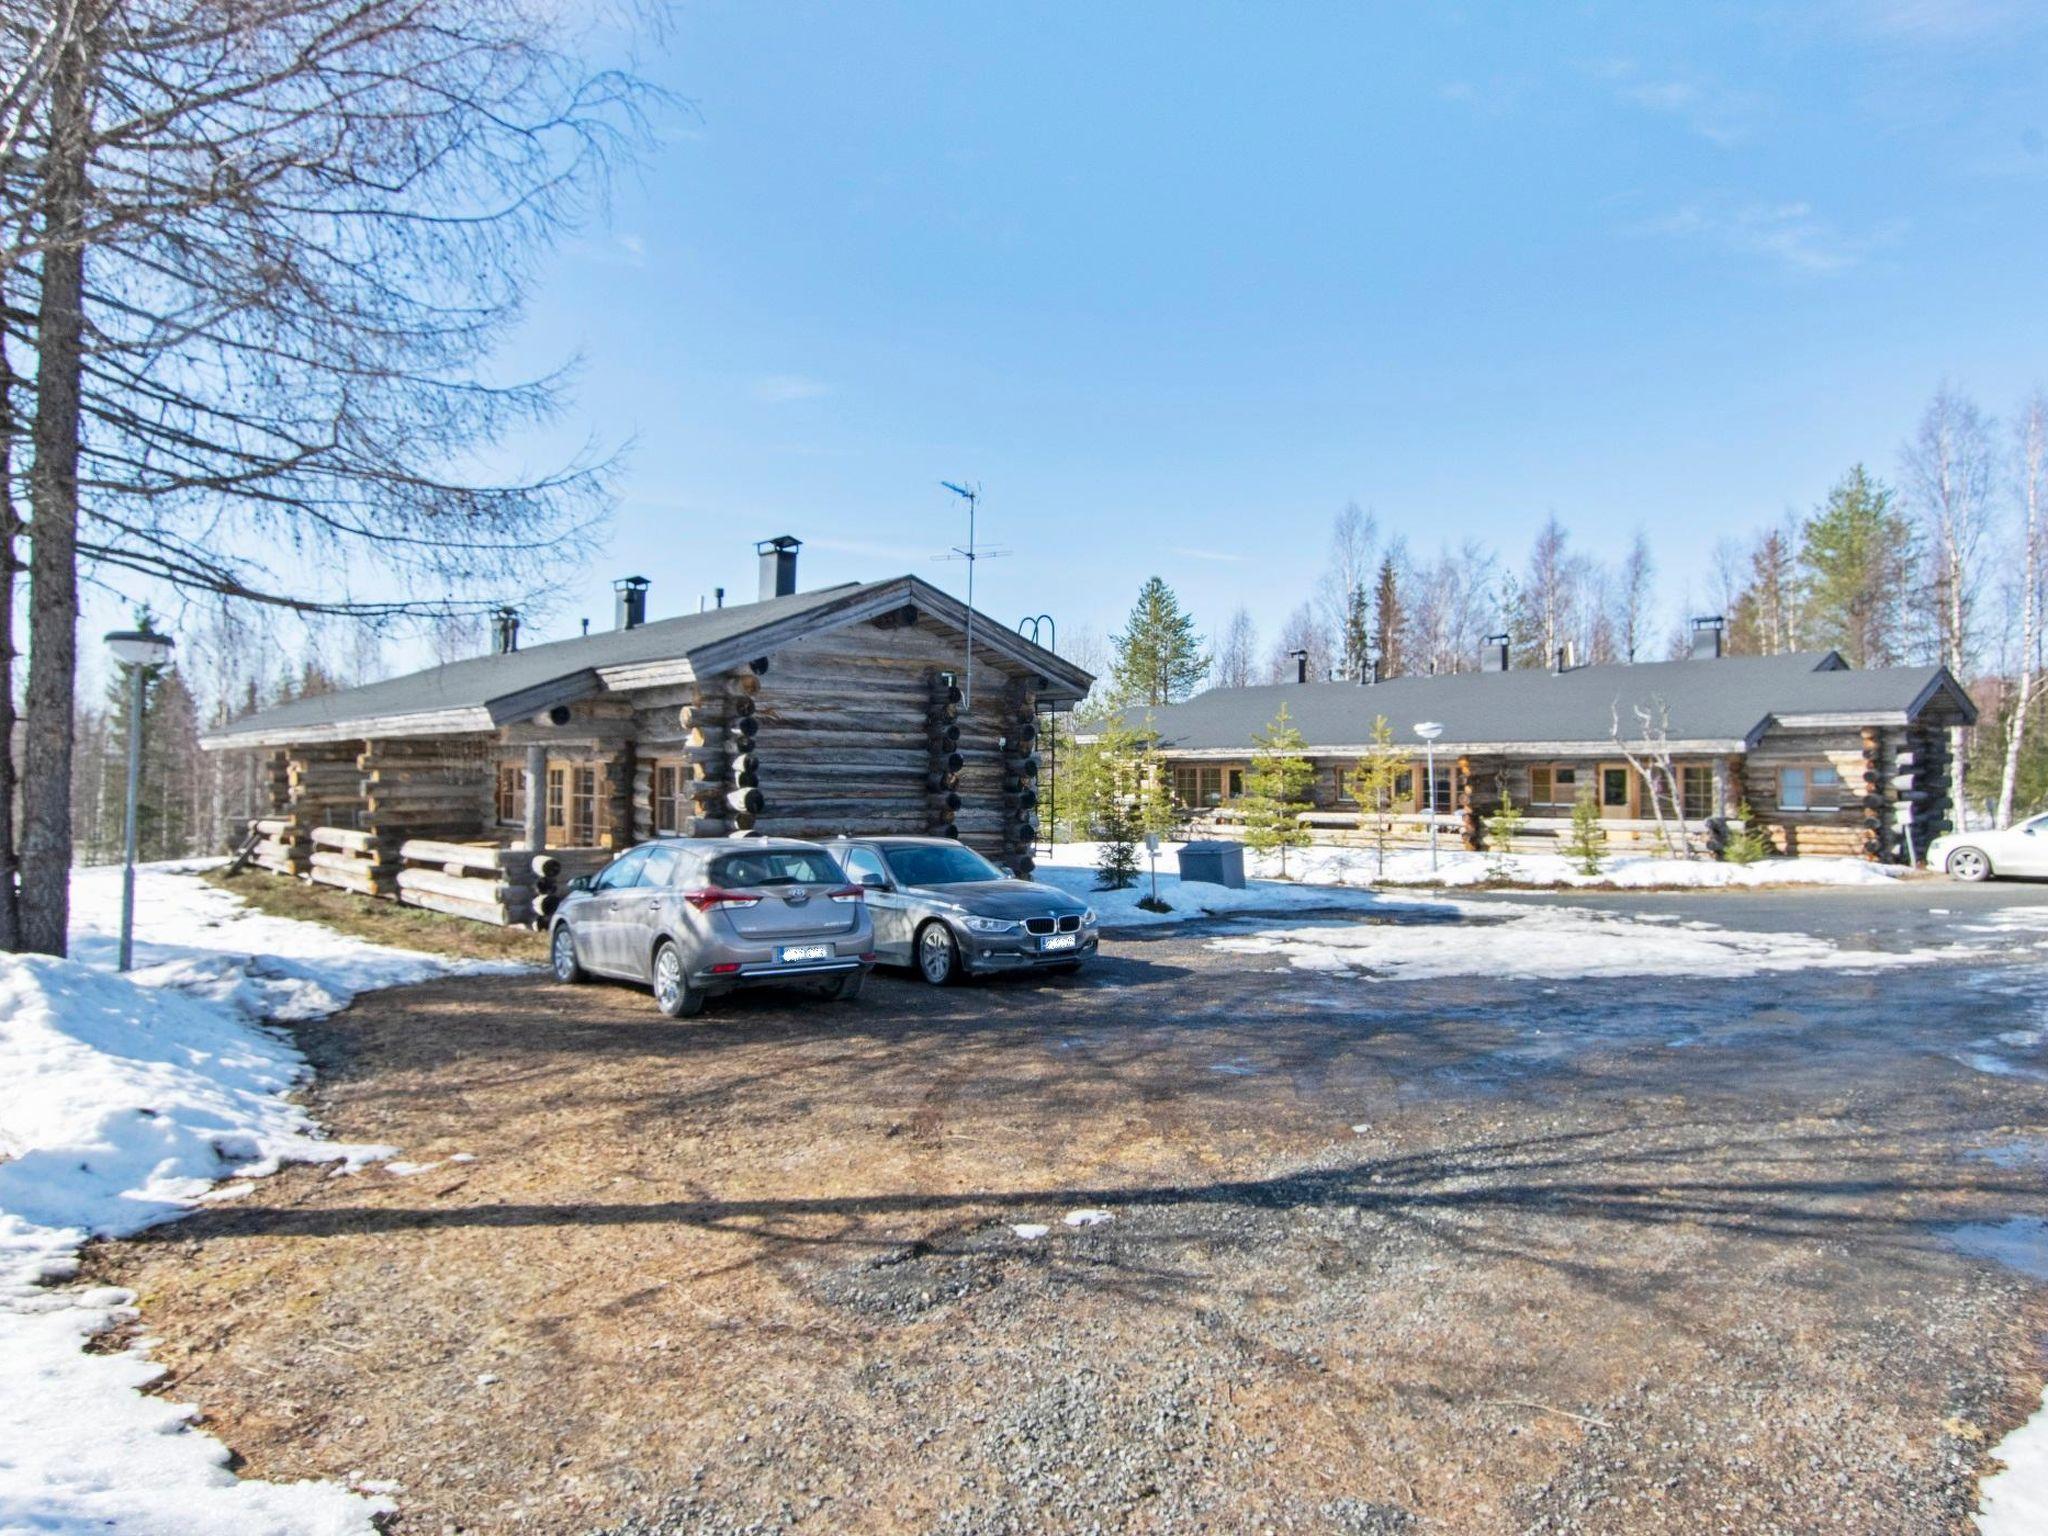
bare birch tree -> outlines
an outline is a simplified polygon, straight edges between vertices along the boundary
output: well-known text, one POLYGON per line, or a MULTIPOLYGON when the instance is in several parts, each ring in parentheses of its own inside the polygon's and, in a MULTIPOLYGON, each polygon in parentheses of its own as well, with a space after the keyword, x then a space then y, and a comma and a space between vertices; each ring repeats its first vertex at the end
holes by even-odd
POLYGON ((1660 842, 1667 852, 1684 859, 1696 858, 1700 850, 1684 811, 1682 787, 1669 744, 1668 708, 1660 697, 1648 705, 1631 706, 1637 732, 1633 743, 1622 734, 1618 700, 1612 709, 1611 739, 1646 789, 1660 842))
MULTIPOLYGON (((1976 406, 1944 383, 1926 410, 1917 435, 1904 451, 1905 493, 1922 524, 1925 551, 1931 568, 1924 595, 1939 660, 1962 684, 1969 682, 1974 658, 1974 616, 1979 549, 1991 514, 1992 457, 1988 425, 1976 406)), ((1957 828, 1968 826, 1965 762, 1966 730, 1959 726, 1950 731, 1954 763, 1952 816, 1957 828)))
POLYGON ((1257 668, 1257 630, 1248 611, 1241 606, 1232 613, 1217 644, 1211 675, 1215 687, 1243 688, 1253 685, 1257 668))
POLYGON ((1333 657, 1345 654, 1344 636, 1360 596, 1371 584, 1375 573, 1378 530, 1374 515, 1354 502, 1346 504, 1333 520, 1328 558, 1315 586, 1314 605, 1325 631, 1324 649, 1333 657))
POLYGON ((555 408, 559 380, 486 384, 480 366, 516 318, 535 254, 582 210, 636 124, 640 91, 629 79, 580 67, 574 30, 546 0, 242 0, 225 8, 172 0, 75 0, 78 20, 58 46, 19 153, 0 167, 10 204, 31 211, 27 254, 16 269, 34 300, 7 307, 7 338, 35 358, 29 468, 31 615, 20 886, 21 944, 60 953, 65 941, 70 835, 62 788, 70 778, 79 573, 292 610, 376 618, 422 610, 476 611, 546 584, 574 530, 602 506, 603 466, 588 461, 518 484, 462 478, 450 470, 555 408))
POLYGON ((2011 826, 2023 749, 2041 679, 2043 587, 2048 583, 2048 397, 2038 392, 2024 405, 2015 425, 2015 472, 2019 519, 2019 570, 2017 576, 2018 648, 1994 824, 2001 829, 2011 826))

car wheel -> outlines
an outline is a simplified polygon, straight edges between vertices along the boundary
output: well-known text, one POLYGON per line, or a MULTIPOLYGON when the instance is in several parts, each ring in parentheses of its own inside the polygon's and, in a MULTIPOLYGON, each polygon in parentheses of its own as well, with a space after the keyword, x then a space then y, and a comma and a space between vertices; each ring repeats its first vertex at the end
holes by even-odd
POLYGON ((664 1014, 673 1018, 687 1018, 697 1016, 704 1009, 705 999, 702 993, 690 987, 685 976, 680 951, 674 943, 664 940, 656 950, 653 967, 653 990, 657 1005, 664 1014))
POLYGON ((1946 863, 1946 870, 1952 877, 1965 882, 1980 882, 1989 878, 1993 872, 1991 864, 1987 856, 1978 849, 1966 847, 1951 852, 1946 863))
POLYGON ((574 984, 587 980, 587 974, 578 961, 573 935, 567 922, 556 925, 552 938, 550 957, 552 974, 557 981, 566 984, 574 984))
POLYGON ((935 986, 951 985, 958 980, 962 969, 958 946, 948 926, 942 921, 929 921, 919 932, 916 943, 917 965, 919 973, 926 982, 935 986))
POLYGON ((826 996, 832 1001, 850 1003, 858 1000, 863 990, 865 973, 857 970, 835 979, 826 990, 826 996))

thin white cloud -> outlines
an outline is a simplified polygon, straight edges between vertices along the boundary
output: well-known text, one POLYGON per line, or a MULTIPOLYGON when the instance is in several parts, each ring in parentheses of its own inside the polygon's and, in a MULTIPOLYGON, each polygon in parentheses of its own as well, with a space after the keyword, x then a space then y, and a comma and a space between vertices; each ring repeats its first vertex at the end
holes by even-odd
POLYGON ((1244 557, 1239 554, 1196 547, 1174 547, 1170 552, 1177 556, 1194 560, 1218 563, 1241 563, 1244 557))
POLYGON ((1863 33, 1918 42, 1987 41, 2018 35, 2042 24, 2042 17, 2035 0, 1841 0, 1836 9, 1849 29, 1863 33))
POLYGON ((1900 229, 1895 225, 1862 234, 1843 232, 1802 201, 1778 202, 1753 201, 1742 203, 1697 202, 1685 204, 1668 215, 1639 227, 1638 232, 1671 238, 1709 241, 1737 254, 1768 260, 1793 273, 1817 277, 1833 276, 1859 265, 1874 251, 1896 239, 1900 229))
POLYGON ((1721 147, 1731 147, 1753 140, 1769 108, 1764 97, 1754 92, 1729 87, 1713 80, 1681 73, 1661 74, 1647 72, 1631 59, 1618 58, 1595 61, 1585 66, 1587 73, 1609 85, 1619 103, 1676 120, 1698 136, 1721 147))
POLYGON ((775 374, 760 377, 753 381, 752 392, 757 400, 773 404, 788 403, 822 397, 832 392, 832 385, 816 379, 794 374, 775 374))

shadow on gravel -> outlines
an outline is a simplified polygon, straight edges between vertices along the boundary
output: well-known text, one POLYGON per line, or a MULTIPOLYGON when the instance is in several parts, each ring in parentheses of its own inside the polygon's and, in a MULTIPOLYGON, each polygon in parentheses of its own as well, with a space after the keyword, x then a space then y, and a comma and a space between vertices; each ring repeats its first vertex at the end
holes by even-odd
MULTIPOLYGON (((328 1237, 432 1230, 667 1224, 746 1236, 767 1246, 899 1248, 902 1236, 861 1230, 862 1220, 910 1215, 938 1219, 958 1234, 1016 1214, 1068 1207, 1102 1207, 1131 1222, 1145 1211, 1355 1212, 1383 1219, 1425 1221, 1434 1235, 1472 1253, 1555 1262, 1548 1245, 1518 1244, 1515 1216, 1630 1226, 1676 1223, 1759 1239, 1819 1238, 1853 1242, 1861 1249, 1926 1250, 1959 1220, 2038 1199, 2039 1182, 2031 1173, 1956 1166, 1953 1148, 1974 1131, 1962 1125, 1890 1126, 1881 1147, 1844 1132, 1787 1135, 1779 1125, 1732 1137, 1724 1123, 1656 1126, 1649 1145, 1640 1126, 1565 1133, 1378 1158, 1264 1178, 1156 1185, 1078 1185, 1045 1189, 796 1198, 442 1207, 368 1205, 267 1207, 244 1203, 139 1234, 135 1243, 235 1237, 328 1237), (1900 1153, 1918 1150, 1930 1161, 1924 1170, 1901 1166, 1900 1153), (1447 1228, 1443 1216, 1476 1218, 1447 1228)), ((1125 1228, 1113 1236, 1144 1242, 1146 1233, 1125 1228)), ((1230 1241, 1228 1225, 1213 1237, 1230 1241)))

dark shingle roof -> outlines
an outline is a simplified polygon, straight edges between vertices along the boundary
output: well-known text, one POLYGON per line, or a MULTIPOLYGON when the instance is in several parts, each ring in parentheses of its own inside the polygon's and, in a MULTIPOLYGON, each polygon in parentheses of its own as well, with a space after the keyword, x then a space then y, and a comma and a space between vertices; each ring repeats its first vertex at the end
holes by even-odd
MULTIPOLYGON (((941 617, 964 611, 956 601, 912 576, 871 583, 851 583, 535 645, 505 654, 486 654, 395 678, 279 705, 218 729, 205 742, 218 747, 342 735, 367 726, 397 734, 481 729, 599 689, 599 671, 690 659, 743 640, 754 632, 813 616, 826 627, 845 610, 864 611, 882 601, 912 601, 941 617)), ((1059 692, 1078 698, 1092 680, 1089 675, 977 614, 976 649, 986 644, 1028 656, 1059 681, 1059 692)))
POLYGON ((1133 725, 1149 718, 1165 749, 1187 752, 1247 749, 1283 705, 1312 748, 1356 747, 1370 742, 1375 718, 1384 714, 1400 743, 1414 743, 1413 724, 1433 720, 1444 725, 1440 746, 1450 749, 1609 742, 1617 708, 1625 739, 1640 738, 1634 705, 1667 710, 1670 742, 1717 743, 1731 751, 1754 739, 1773 715, 1853 715, 1873 723, 1917 709, 1947 675, 1940 667, 1900 667, 1859 671, 1847 669, 1833 652, 1784 655, 1582 667, 1559 674, 1533 669, 1394 679, 1375 685, 1313 683, 1210 690, 1182 704, 1126 712, 1133 725))

